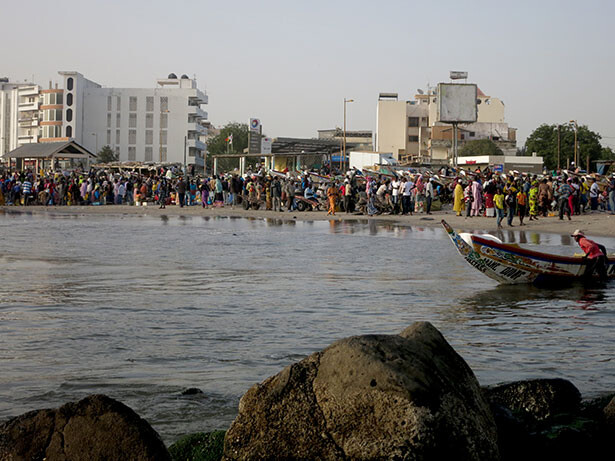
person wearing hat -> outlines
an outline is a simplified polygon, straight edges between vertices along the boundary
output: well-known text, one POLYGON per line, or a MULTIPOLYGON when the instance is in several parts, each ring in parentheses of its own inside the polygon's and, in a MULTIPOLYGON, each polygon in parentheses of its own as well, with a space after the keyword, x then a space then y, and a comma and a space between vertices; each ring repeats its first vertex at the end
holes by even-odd
POLYGON ((584 279, 590 279, 595 271, 598 274, 602 282, 606 281, 607 277, 606 256, 606 248, 587 238, 581 230, 577 228, 571 235, 584 252, 587 263, 586 269, 584 275, 584 279))

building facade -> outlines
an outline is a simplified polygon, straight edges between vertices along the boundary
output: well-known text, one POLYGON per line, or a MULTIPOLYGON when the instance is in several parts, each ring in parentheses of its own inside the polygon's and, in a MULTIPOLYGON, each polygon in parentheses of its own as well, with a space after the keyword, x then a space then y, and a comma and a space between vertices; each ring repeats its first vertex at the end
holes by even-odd
MULTIPOLYGON (((437 105, 436 94, 433 90, 415 95, 414 100, 400 101, 396 93, 381 93, 378 100, 377 113, 377 129, 375 147, 378 152, 390 152, 401 164, 449 164, 452 159, 453 132, 452 125, 437 121, 437 105)), ((459 146, 473 140, 490 139, 507 155, 516 155, 516 129, 510 127, 505 121, 504 103, 499 99, 488 96, 478 89, 478 117, 475 123, 459 125, 457 140, 459 146)))
POLYGON ((174 162, 203 168, 207 145, 201 139, 207 135, 208 114, 200 106, 208 103, 207 94, 197 88, 197 81, 184 75, 180 78, 171 73, 166 79, 158 79, 154 88, 106 88, 76 72, 60 72, 64 79, 64 98, 62 132, 65 138, 72 138, 92 152, 99 152, 103 146, 109 145, 122 161, 155 162, 174 162))
POLYGON ((0 157, 24 144, 38 142, 40 129, 39 124, 41 99, 39 86, 31 83, 11 83, 8 78, 0 78, 0 157))

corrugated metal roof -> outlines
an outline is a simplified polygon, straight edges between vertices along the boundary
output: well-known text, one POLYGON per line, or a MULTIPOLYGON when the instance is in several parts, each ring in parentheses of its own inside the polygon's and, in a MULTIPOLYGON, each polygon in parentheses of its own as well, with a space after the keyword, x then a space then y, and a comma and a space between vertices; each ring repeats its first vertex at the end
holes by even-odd
POLYGON ((23 145, 16 149, 3 155, 6 158, 48 158, 57 157, 61 158, 63 153, 64 154, 70 157, 81 157, 85 158, 89 156, 96 158, 96 156, 83 147, 73 141, 66 141, 64 142, 34 143, 23 145))

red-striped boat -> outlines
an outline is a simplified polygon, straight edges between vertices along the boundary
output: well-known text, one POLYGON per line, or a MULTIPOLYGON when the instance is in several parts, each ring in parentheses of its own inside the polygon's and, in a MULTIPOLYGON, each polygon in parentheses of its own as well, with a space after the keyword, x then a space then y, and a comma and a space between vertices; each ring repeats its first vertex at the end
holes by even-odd
MULTIPOLYGON (((458 251, 469 264, 487 276, 501 283, 508 284, 538 283, 577 279, 583 278, 587 267, 587 260, 582 256, 563 256, 539 252, 526 249, 514 244, 506 244, 494 236, 458 233, 442 219, 442 224, 458 251)), ((615 277, 615 255, 609 255, 607 262, 607 273, 610 279, 615 277)))

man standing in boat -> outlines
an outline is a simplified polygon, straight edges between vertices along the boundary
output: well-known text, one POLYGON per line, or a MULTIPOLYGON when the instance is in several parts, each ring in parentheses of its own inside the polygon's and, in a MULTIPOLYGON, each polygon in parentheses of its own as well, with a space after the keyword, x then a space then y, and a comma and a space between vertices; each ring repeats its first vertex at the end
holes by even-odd
POLYGON ((571 235, 586 254, 587 265, 584 277, 589 280, 595 271, 599 275, 601 282, 605 282, 607 278, 606 253, 606 249, 601 245, 585 237, 584 233, 581 230, 577 229, 571 235))

